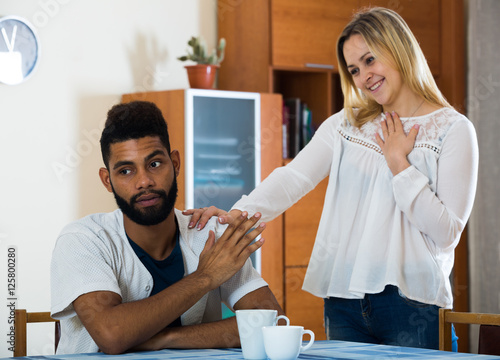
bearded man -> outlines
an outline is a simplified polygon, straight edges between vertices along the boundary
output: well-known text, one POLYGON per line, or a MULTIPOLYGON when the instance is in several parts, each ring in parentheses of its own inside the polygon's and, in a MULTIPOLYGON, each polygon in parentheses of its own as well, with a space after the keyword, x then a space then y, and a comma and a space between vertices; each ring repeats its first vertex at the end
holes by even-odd
POLYGON ((174 208, 177 192, 177 177, 181 166, 179 152, 170 148, 167 125, 160 111, 154 103, 138 101, 116 105, 109 111, 100 142, 105 167, 99 169, 99 176, 106 189, 114 195, 119 209, 113 212, 93 214, 67 225, 58 238, 53 254, 51 267, 52 317, 61 321, 61 336, 57 353, 86 353, 100 351, 111 354, 140 350, 154 350, 166 348, 210 348, 239 346, 238 332, 235 318, 222 319, 221 302, 233 310, 259 308, 276 309, 280 314, 284 313, 266 283, 252 266, 249 256, 263 245, 263 239, 255 240, 265 227, 265 223, 255 227, 260 214, 248 218, 246 213, 227 226, 219 225, 215 218, 201 231, 187 228, 191 218, 174 208))

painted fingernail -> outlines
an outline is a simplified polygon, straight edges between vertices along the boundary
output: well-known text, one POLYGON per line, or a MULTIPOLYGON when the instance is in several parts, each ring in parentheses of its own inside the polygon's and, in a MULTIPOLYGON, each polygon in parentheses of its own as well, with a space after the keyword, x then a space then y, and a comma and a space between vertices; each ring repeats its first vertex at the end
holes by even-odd
POLYGON ((392 116, 395 116, 395 111, 393 111, 391 112, 392 116))
POLYGON ((255 219, 256 218, 260 218, 261 217, 261 213, 258 212, 254 214, 255 219))
POLYGON ((190 222, 188 226, 188 228, 193 228, 194 227, 194 223, 192 222, 190 222))
POLYGON ((224 221, 223 217, 219 217, 218 219, 219 223, 223 224, 224 222, 224 221))
POLYGON ((264 227, 267 225, 264 223, 262 223, 258 226, 260 227, 264 227))
POLYGON ((198 224, 197 229, 198 231, 201 230, 202 226, 201 224, 198 224))

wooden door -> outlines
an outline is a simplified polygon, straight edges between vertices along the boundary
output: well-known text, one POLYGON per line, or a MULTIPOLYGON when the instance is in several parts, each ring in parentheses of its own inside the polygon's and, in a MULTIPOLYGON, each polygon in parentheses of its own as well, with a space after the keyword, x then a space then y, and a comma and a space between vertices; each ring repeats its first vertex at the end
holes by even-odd
POLYGON ((306 67, 311 66, 331 66, 332 68, 337 66, 336 55, 336 39, 352 15, 353 9, 357 8, 357 0, 332 1, 328 0, 272 0, 271 4, 272 66, 306 67))
POLYGON ((328 178, 321 182, 310 192, 284 213, 285 257, 285 311, 291 322, 312 330, 318 340, 326 339, 323 316, 323 300, 301 289, 313 247, 323 207, 328 182, 328 178))
POLYGON ((377 0, 360 0, 359 7, 376 6, 385 7, 393 10, 402 16, 417 39, 423 51, 433 75, 437 77, 440 73, 441 55, 441 0, 401 0, 397 1, 377 0))

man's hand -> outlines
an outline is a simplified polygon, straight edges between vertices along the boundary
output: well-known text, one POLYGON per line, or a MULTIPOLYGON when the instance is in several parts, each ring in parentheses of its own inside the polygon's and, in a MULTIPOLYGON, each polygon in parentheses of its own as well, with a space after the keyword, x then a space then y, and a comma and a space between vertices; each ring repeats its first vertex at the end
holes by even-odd
POLYGON ((239 216, 230 223, 220 238, 216 242, 214 233, 211 231, 204 249, 200 255, 200 259, 197 271, 193 275, 207 277, 210 281, 210 289, 216 288, 233 276, 238 271, 241 269, 251 254, 261 247, 264 241, 262 238, 252 243, 262 232, 265 228, 265 223, 262 223, 251 231, 249 231, 257 222, 260 218, 261 214, 257 213, 248 220, 246 212, 241 212, 239 216))
POLYGON ((226 224, 230 223, 236 219, 241 215, 241 210, 234 209, 228 212, 217 208, 213 206, 209 207, 194 209, 184 210, 183 213, 185 215, 192 215, 191 220, 188 227, 193 228, 196 226, 198 230, 203 229, 210 218, 214 216, 219 216, 218 222, 222 224, 226 224))

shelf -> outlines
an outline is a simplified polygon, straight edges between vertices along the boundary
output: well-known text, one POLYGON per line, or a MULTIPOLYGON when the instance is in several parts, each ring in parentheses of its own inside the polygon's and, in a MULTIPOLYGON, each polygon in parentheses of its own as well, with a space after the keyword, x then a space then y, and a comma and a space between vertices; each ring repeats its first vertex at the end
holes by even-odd
POLYGON ((338 73, 338 68, 334 67, 330 69, 329 68, 311 67, 304 66, 304 67, 282 66, 271 66, 271 69, 275 71, 279 71, 300 72, 304 72, 308 73, 311 72, 332 73, 338 73))
POLYGON ((202 137, 195 137, 193 141, 195 144, 204 145, 214 146, 218 147, 225 146, 237 146, 238 144, 238 139, 236 138, 222 138, 202 137))
POLYGON ((216 154, 202 153, 195 155, 195 157, 196 158, 207 160, 218 160, 216 161, 223 160, 231 161, 235 160, 239 160, 242 156, 238 154, 216 154))
POLYGON ((331 115, 334 107, 332 101, 325 101, 332 98, 332 79, 334 75, 332 71, 328 71, 315 69, 307 70, 308 71, 273 70, 273 92, 281 93, 284 99, 291 98, 299 98, 308 105, 312 112, 312 119, 313 125, 317 128, 325 119, 331 115))

